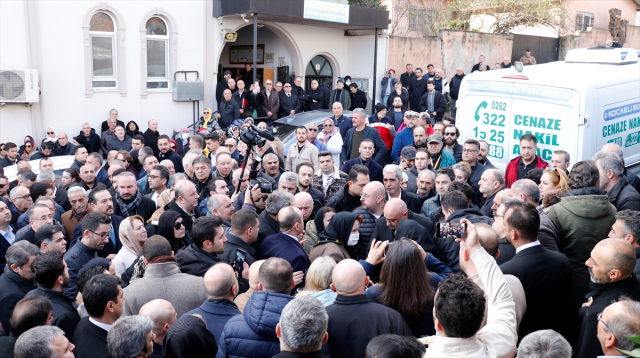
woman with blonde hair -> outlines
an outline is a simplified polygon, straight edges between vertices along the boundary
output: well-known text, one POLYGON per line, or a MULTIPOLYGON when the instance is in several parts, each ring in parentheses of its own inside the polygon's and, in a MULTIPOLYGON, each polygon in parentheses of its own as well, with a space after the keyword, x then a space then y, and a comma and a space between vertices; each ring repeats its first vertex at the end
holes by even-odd
POLYGON ((559 189, 569 189, 569 184, 568 177, 564 170, 559 169, 555 168, 546 168, 543 173, 540 179, 539 189, 541 198, 543 198, 545 194, 551 191, 559 189))
POLYGON ((304 290, 300 291, 296 296, 309 295, 317 299, 326 307, 334 303, 337 296, 337 293, 331 290, 330 286, 332 281, 332 272, 336 265, 336 263, 334 259, 328 256, 321 256, 314 260, 307 271, 304 290))
POLYGON ((123 246, 113 260, 117 276, 120 277, 131 265, 135 261, 142 251, 142 247, 147 238, 147 232, 144 224, 144 220, 140 215, 135 215, 124 219, 121 223, 119 229, 119 238, 123 246))

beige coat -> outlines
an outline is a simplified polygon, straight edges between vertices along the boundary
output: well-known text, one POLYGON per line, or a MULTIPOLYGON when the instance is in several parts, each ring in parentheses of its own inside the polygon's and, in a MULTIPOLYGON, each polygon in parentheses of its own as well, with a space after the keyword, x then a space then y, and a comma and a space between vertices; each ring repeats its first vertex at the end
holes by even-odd
POLYGON ((309 257, 310 262, 312 262, 317 258, 323 256, 327 256, 332 258, 338 263, 343 260, 351 258, 345 249, 343 245, 338 244, 331 242, 322 244, 312 248, 309 257))
POLYGON ((297 142, 292 144, 289 148, 288 152, 285 166, 285 170, 295 172, 297 165, 304 162, 308 162, 313 164, 314 168, 314 172, 319 170, 318 154, 318 150, 316 146, 312 144, 307 141, 304 145, 302 150, 298 152, 298 146, 297 142))

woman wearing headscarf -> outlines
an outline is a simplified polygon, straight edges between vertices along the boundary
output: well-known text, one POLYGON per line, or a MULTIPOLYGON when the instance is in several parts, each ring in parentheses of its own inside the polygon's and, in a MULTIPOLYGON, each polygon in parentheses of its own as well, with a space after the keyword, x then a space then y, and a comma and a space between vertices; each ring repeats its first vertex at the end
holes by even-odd
POLYGON ((210 132, 216 130, 221 129, 218 120, 216 116, 213 116, 213 113, 211 109, 207 107, 203 109, 203 113, 200 119, 201 123, 201 128, 205 128, 210 132))
POLYGON ((53 127, 47 127, 46 132, 45 139, 42 140, 41 144, 42 146, 42 143, 47 142, 57 143, 57 132, 55 128, 53 127))
POLYGON ((320 233, 318 241, 313 247, 310 253, 309 258, 311 262, 321 256, 327 256, 331 257, 338 263, 344 259, 353 259, 358 260, 357 253, 355 246, 359 240, 359 234, 358 230, 363 218, 359 215, 348 212, 340 212, 333 216, 324 231, 320 233))
POLYGON ((329 223, 331 218, 336 214, 336 210, 332 207, 323 207, 318 210, 313 220, 309 221, 306 226, 305 233, 303 240, 307 240, 304 247, 305 252, 309 255, 312 248, 318 241, 318 234, 326 229, 325 228, 329 223))
POLYGON ((168 210, 160 215, 158 225, 158 231, 159 235, 165 237, 169 242, 172 248, 173 253, 176 254, 181 249, 185 248, 188 244, 185 238, 185 227, 183 223, 183 219, 178 212, 168 210))
POLYGON ((127 269, 138 257, 142 251, 142 247, 147 238, 147 232, 145 228, 144 221, 142 217, 138 215, 134 215, 122 220, 119 229, 119 237, 123 246, 112 261, 115 267, 117 276, 120 277, 127 269))
POLYGON ((323 130, 317 135, 317 139, 326 144, 328 150, 332 155, 334 162, 337 166, 340 161, 340 157, 343 143, 343 139, 338 128, 336 126, 332 118, 326 118, 323 123, 323 130))
POLYGON ((142 133, 139 128, 139 127, 135 121, 129 121, 126 126, 125 131, 126 135, 128 135, 132 138, 136 135, 142 135, 142 133))
POLYGON ((26 137, 25 135, 24 143, 20 148, 18 152, 20 158, 26 159, 28 158, 37 151, 33 137, 32 137, 28 135, 26 137))
POLYGON ((208 330, 205 322, 200 316, 185 314, 176 321, 167 332, 163 341, 162 348, 162 357, 167 358, 180 358, 209 357, 213 356, 218 350, 218 346, 215 338, 212 333, 208 330))

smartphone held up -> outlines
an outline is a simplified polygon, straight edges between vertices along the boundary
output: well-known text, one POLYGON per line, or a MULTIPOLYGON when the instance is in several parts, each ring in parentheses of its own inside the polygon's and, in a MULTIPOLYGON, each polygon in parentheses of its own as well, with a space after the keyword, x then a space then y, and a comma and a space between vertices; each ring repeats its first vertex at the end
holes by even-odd
POLYGON ((466 238, 467 234, 467 228, 466 223, 442 222, 436 223, 436 239, 447 239, 466 238))

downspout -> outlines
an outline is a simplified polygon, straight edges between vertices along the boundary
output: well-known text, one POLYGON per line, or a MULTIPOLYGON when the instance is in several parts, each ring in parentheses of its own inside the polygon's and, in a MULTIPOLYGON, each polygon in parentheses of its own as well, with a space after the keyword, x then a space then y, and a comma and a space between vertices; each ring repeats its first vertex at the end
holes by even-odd
POLYGON ((376 87, 377 81, 376 77, 377 65, 377 61, 378 39, 378 28, 376 28, 374 34, 374 54, 373 75, 372 97, 372 114, 373 114, 375 110, 376 96, 376 87))

